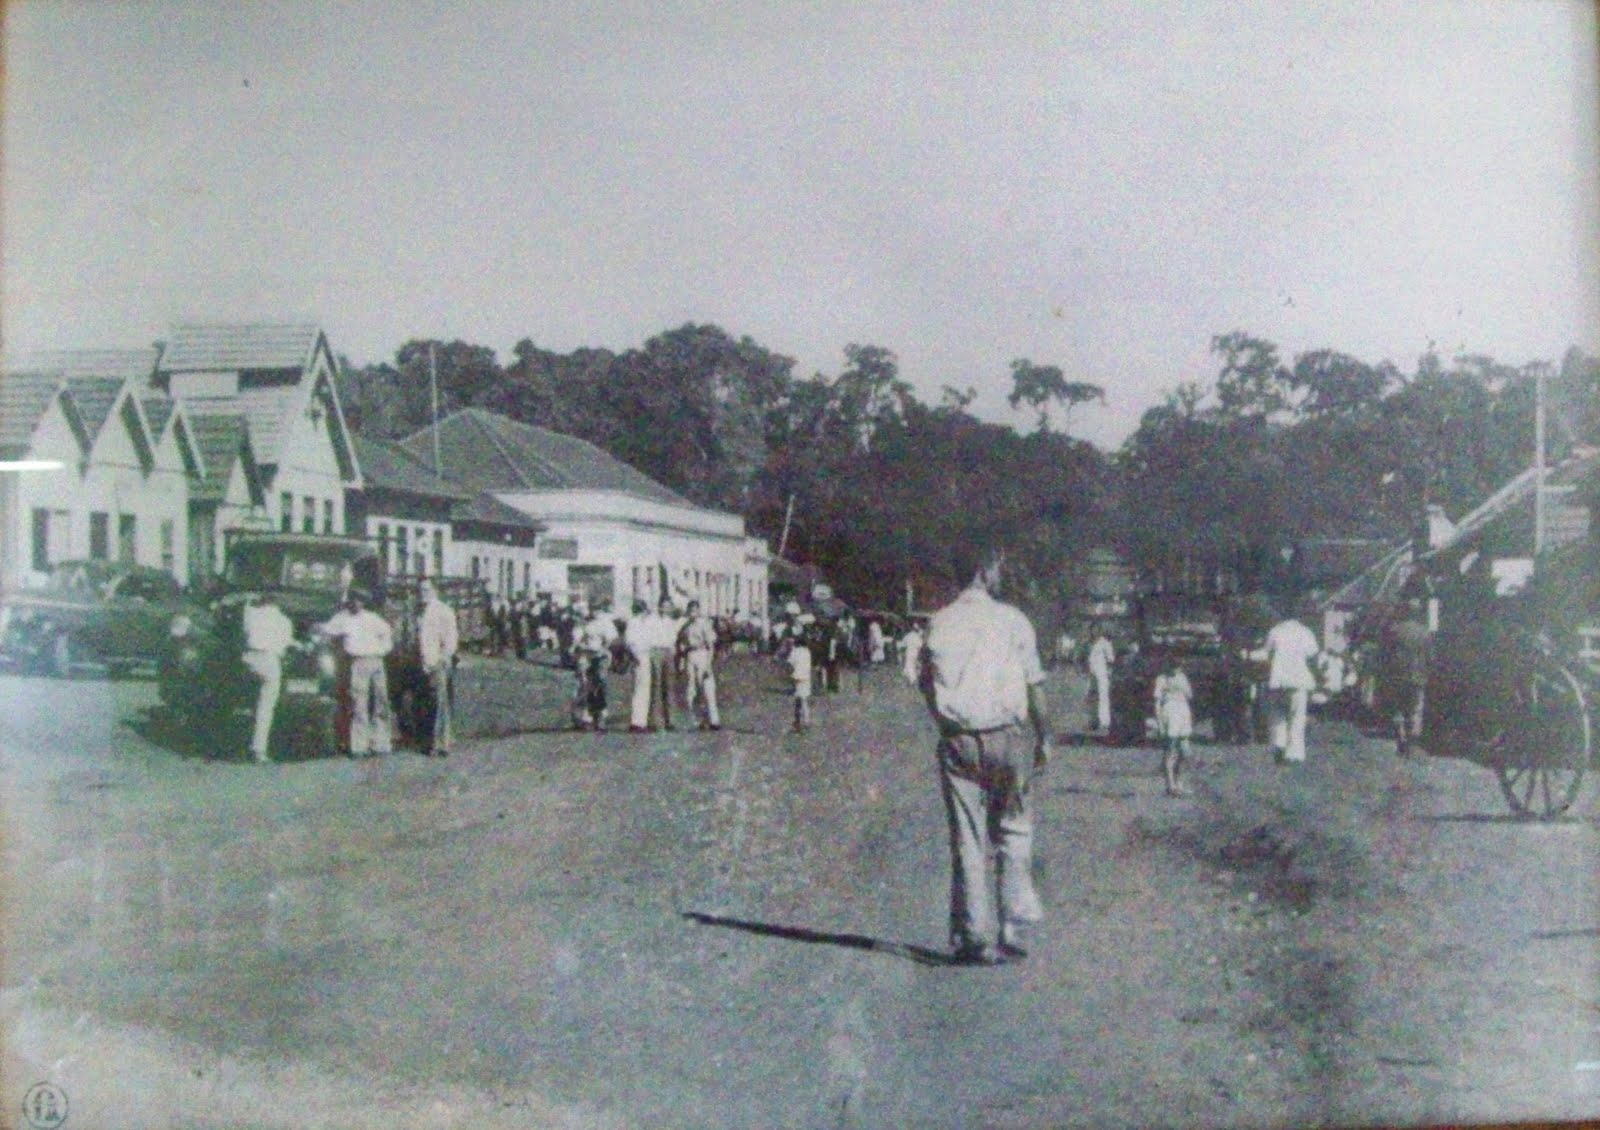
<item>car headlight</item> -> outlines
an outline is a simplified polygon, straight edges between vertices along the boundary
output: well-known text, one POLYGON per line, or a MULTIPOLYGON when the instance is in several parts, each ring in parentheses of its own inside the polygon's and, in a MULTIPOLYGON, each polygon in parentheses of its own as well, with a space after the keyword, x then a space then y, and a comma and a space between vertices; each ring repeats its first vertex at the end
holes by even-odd
POLYGON ((174 616, 169 626, 169 635, 175 639, 182 639, 188 636, 193 630, 193 622, 189 616, 180 613, 174 616))

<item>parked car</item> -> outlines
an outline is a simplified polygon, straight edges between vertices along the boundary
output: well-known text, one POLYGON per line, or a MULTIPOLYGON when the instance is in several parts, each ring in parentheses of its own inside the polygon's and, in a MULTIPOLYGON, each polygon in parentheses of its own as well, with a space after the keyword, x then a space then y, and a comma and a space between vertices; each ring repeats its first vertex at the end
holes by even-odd
POLYGON ((153 667, 163 648, 171 619, 192 604, 171 573, 157 568, 97 560, 65 561, 54 566, 44 589, 13 592, 0 603, 0 652, 9 663, 23 670, 66 677, 87 663, 102 666, 114 676, 142 667, 153 667))
POLYGON ((191 735, 224 748, 242 747, 255 702, 257 682, 243 663, 243 608, 253 593, 267 593, 282 609, 294 625, 295 644, 284 657, 282 690, 275 725, 276 745, 289 747, 297 756, 329 755, 339 750, 337 684, 339 661, 333 645, 316 637, 311 629, 334 615, 345 593, 355 587, 380 600, 384 582, 376 547, 360 539, 312 534, 233 532, 225 546, 226 566, 209 604, 169 617, 160 671, 159 696, 177 724, 191 735))
MULTIPOLYGON (((184 727, 237 746, 253 710, 258 683, 243 664, 243 607, 253 593, 269 593, 294 625, 295 644, 283 659, 283 682, 274 744, 297 757, 332 755, 344 745, 338 695, 342 666, 335 644, 316 635, 313 628, 333 616, 347 591, 359 591, 394 627, 395 647, 386 664, 391 698, 402 733, 416 729, 424 685, 417 642, 417 578, 385 578, 376 546, 357 538, 313 534, 240 532, 232 534, 226 547, 227 566, 212 601, 204 608, 174 616, 168 624, 160 684, 161 701, 184 727)), ((487 600, 482 581, 440 578, 435 582, 442 598, 457 607, 464 643, 485 632, 482 610, 487 600)))

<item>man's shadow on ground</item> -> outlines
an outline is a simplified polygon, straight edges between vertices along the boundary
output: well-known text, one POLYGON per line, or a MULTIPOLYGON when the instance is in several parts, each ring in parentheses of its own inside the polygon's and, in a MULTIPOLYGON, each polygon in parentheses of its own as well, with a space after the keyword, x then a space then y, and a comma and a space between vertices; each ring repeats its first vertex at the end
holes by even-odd
POLYGON ((681 916, 702 925, 722 927, 759 935, 813 944, 824 944, 890 955, 928 966, 952 966, 960 964, 948 953, 906 943, 879 939, 860 934, 824 932, 805 928, 730 918, 688 911, 681 916))

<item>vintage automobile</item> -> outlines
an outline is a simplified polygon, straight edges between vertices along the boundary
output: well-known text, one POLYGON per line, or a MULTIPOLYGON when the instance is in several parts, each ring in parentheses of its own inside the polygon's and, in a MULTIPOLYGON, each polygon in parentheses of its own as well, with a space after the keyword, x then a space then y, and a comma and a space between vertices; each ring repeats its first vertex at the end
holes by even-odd
POLYGON ((152 665, 161 652, 171 619, 191 605, 172 574, 157 568, 104 561, 66 561, 55 566, 44 589, 13 592, 0 605, 0 650, 7 662, 23 670, 65 677, 90 664, 103 667, 113 676, 152 665))
POLYGON ((338 751, 337 656, 331 644, 317 639, 311 628, 331 617, 351 587, 380 600, 384 591, 381 564, 374 546, 359 539, 310 534, 237 532, 231 535, 226 547, 226 567, 213 599, 205 606, 170 616, 161 658, 159 688, 162 702, 182 729, 199 740, 226 748, 242 747, 256 695, 256 682, 243 663, 243 608, 252 593, 270 593, 295 626, 295 645, 284 657, 282 691, 274 746, 289 746, 297 757, 330 754, 338 751))
MULTIPOLYGON (((185 729, 227 749, 240 745, 254 707, 257 683, 243 664, 243 608, 252 593, 269 593, 294 624, 295 646, 284 656, 282 694, 273 733, 276 752, 302 757, 332 755, 343 746, 338 698, 341 663, 335 646, 312 630, 333 615, 348 591, 359 591, 394 627, 395 647, 386 664, 391 698, 402 737, 418 726, 426 687, 416 635, 419 583, 417 578, 385 578, 376 547, 362 539, 314 534, 240 532, 232 534, 226 548, 227 565, 214 599, 203 609, 178 614, 169 621, 160 681, 161 701, 185 729)), ((483 612, 488 600, 482 581, 439 577, 435 582, 442 598, 456 608, 464 647, 487 633, 483 612)))
POLYGON ((1112 740, 1118 744, 1134 744, 1144 737, 1154 717, 1153 686, 1165 658, 1177 656, 1194 690, 1193 711, 1196 725, 1208 720, 1219 741, 1246 741, 1250 727, 1249 689, 1254 673, 1242 654, 1252 641, 1256 623, 1245 604, 1216 597, 1160 594, 1140 598, 1133 607, 1134 637, 1122 645, 1112 676, 1112 740))

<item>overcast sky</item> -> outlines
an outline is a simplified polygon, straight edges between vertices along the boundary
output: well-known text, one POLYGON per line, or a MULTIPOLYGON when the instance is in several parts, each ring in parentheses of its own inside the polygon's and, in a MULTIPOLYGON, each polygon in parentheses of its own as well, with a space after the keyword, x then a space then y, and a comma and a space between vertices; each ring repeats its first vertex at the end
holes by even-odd
POLYGON ((410 336, 458 337, 508 352, 524 336, 549 349, 628 348, 684 321, 711 322, 797 359, 796 375, 838 372, 848 342, 888 346, 926 401, 946 385, 977 388, 983 416, 1025 422, 1005 406, 1010 360, 1024 356, 1108 386, 1108 405, 1079 409, 1072 431, 1113 446, 1179 381, 1214 379, 1210 337, 1239 327, 1277 342, 1286 355, 1327 346, 1410 369, 1429 342, 1518 364, 1600 346, 1596 45, 1593 8, 1550 1, 1366 4, 725 3, 99 3, 23 0, 5 5, 3 332, 7 349, 145 345, 180 320, 317 320, 355 363, 385 361, 410 336))

